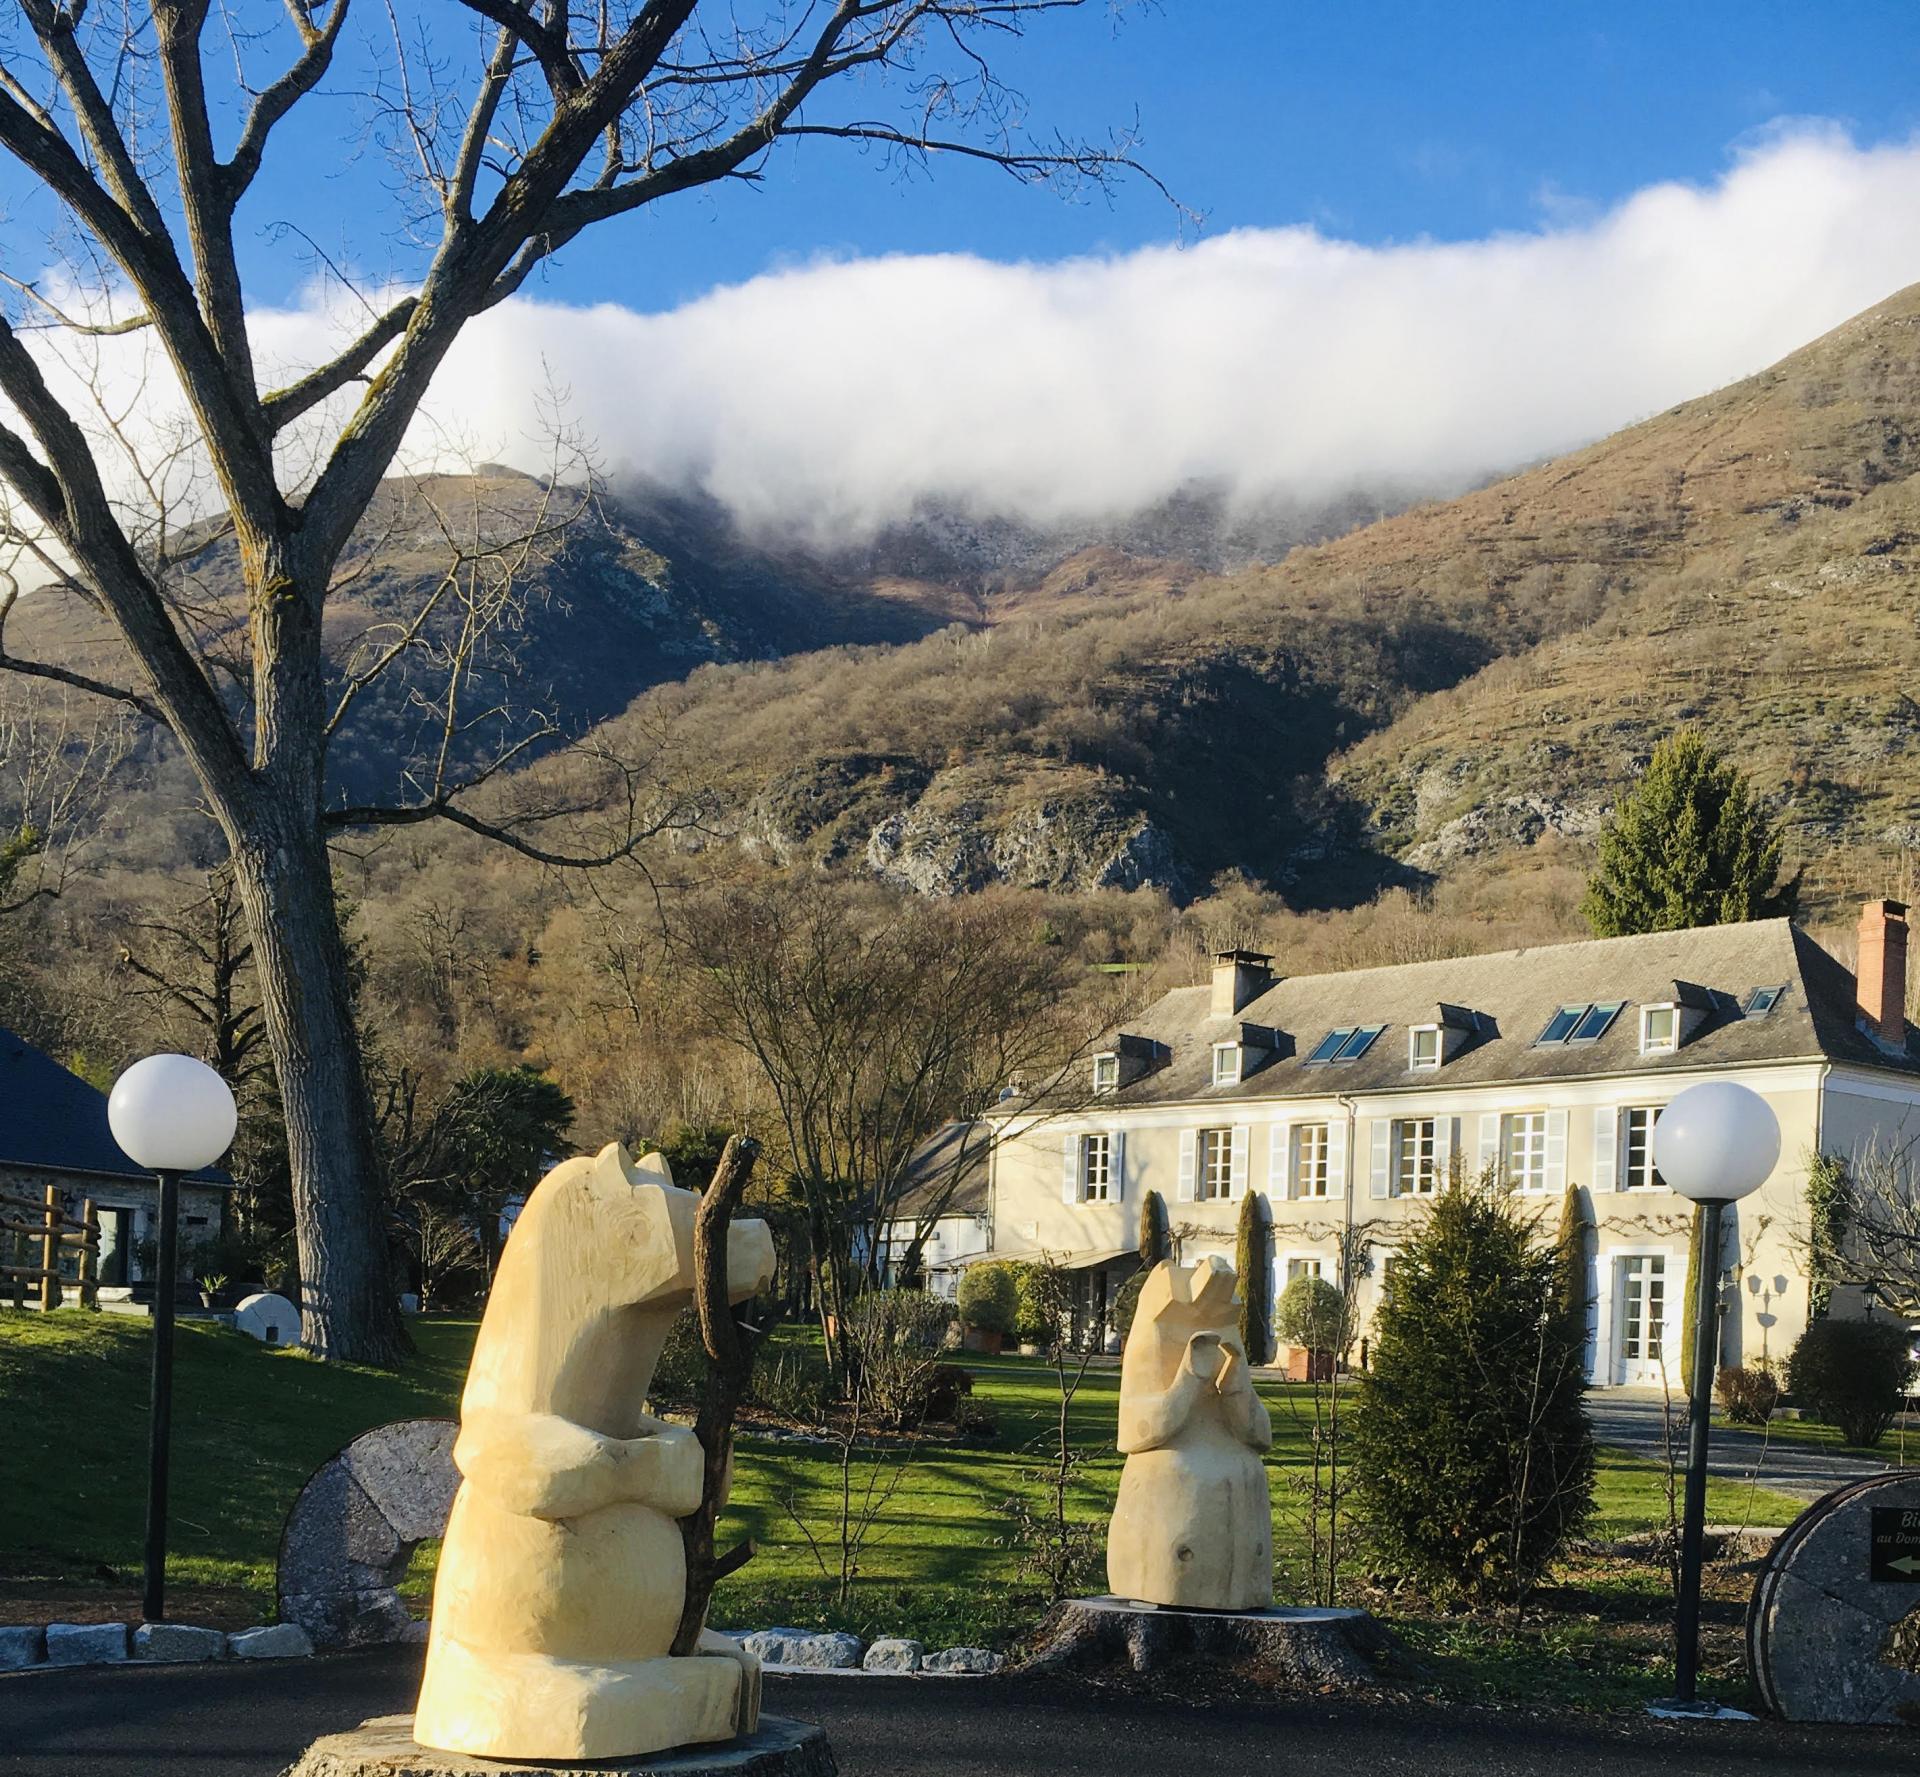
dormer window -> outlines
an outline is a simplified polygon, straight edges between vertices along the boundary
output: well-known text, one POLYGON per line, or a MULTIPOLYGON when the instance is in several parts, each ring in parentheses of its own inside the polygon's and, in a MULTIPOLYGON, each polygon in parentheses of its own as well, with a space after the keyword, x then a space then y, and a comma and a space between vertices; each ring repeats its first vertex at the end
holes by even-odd
POLYGON ((1110 1052, 1096 1055, 1093 1061, 1093 1089, 1096 1094, 1110 1093, 1118 1089, 1120 1076, 1120 1062, 1118 1054, 1110 1052))
POLYGON ((1238 1084, 1242 1077, 1242 1045, 1235 1043, 1223 1043, 1212 1046, 1212 1084, 1217 1085, 1238 1084))
POLYGON ((1409 1071, 1430 1071, 1438 1069, 1442 1060, 1442 1032, 1439 1024, 1414 1026, 1409 1033, 1409 1071))
POLYGON ((1655 1004, 1641 1008, 1640 1051, 1643 1055, 1671 1053, 1678 1049, 1680 1028, 1680 1010, 1677 1004, 1655 1004))

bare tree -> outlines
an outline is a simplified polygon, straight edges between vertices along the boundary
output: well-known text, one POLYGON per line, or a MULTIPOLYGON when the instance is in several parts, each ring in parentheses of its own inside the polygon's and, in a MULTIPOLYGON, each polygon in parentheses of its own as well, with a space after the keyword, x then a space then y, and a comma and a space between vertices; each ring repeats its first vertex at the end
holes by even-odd
MULTIPOLYGON (((1019 910, 995 903, 953 904, 832 893, 817 882, 779 880, 722 894, 694 913, 686 931, 696 1003, 716 1031, 754 1058, 776 1103, 790 1173, 806 1205, 823 1315, 836 1317, 842 1360, 848 1308, 856 1294, 883 1281, 882 1237, 911 1193, 917 1246, 945 1208, 961 1176, 958 1158, 929 1179, 915 1169, 916 1153, 941 1125, 978 1119, 1019 1079, 1037 1104, 1066 1109, 1073 1062, 1089 1041, 1065 1003, 1058 962, 1019 910)), ((984 1125, 976 1142, 954 1143, 969 1160, 986 1152, 993 1135, 984 1125)))
POLYGON ((1809 1156, 1808 1210, 1793 1236, 1803 1254, 1817 1309, 1838 1285, 1870 1291, 1897 1316, 1920 1320, 1920 1139, 1877 1136, 1846 1155, 1824 1154, 1809 1156))
POLYGON ((942 152, 982 161, 1024 180, 1099 186, 1130 162, 1128 141, 1035 143, 986 52, 1000 38, 1080 0, 809 0, 744 8, 721 0, 461 1, 455 6, 390 5, 360 59, 373 70, 362 100, 393 159, 391 205, 371 221, 380 247, 417 255, 413 289, 364 302, 365 325, 331 357, 273 386, 260 374, 236 236, 280 127, 332 71, 352 0, 287 0, 281 21, 199 0, 19 0, 0 39, 0 147, 64 216, 52 238, 84 300, 12 277, 0 328, 0 465, 10 535, 48 578, 101 613, 127 657, 122 677, 5 653, 0 665, 120 703, 169 731, 188 759, 233 860, 286 1114, 301 1259, 304 1340, 321 1355, 384 1362, 406 1348, 385 1251, 370 1101, 349 1008, 347 961, 331 893, 328 834, 340 827, 450 820, 545 862, 602 863, 628 855, 657 826, 634 779, 609 759, 601 787, 635 817, 602 844, 568 853, 529 835, 534 809, 508 821, 477 809, 470 779, 430 775, 410 797, 328 811, 326 788, 338 686, 327 670, 324 621, 347 552, 455 340, 587 229, 694 188, 756 179, 780 142, 819 137, 909 161, 942 152), (153 377, 179 402, 180 423, 146 439, 86 352, 130 332, 154 340, 153 377), (232 540, 245 612, 227 682, 218 639, 178 590, 179 576, 217 535, 232 540), (49 373, 48 337, 74 345, 80 373, 49 373), (887 73, 902 75, 892 117, 866 111, 887 73), (183 529, 165 515, 202 506, 211 521, 183 529), (210 54, 209 21, 231 39, 223 56, 210 54))

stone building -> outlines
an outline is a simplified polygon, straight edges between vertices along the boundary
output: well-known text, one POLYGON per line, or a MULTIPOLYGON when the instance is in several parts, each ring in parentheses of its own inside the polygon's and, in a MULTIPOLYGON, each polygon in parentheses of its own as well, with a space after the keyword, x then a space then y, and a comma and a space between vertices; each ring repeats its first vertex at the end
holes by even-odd
MULTIPOLYGON (((1107 1039, 1093 1061, 1091 1106, 1067 1114, 1009 1102, 988 1163, 992 1253, 1053 1255, 1083 1272, 1082 1304, 1092 1324, 1136 1261, 1141 1194, 1161 1193, 1181 1258, 1232 1253, 1242 1198, 1259 1193, 1270 1218, 1273 1291, 1307 1270, 1352 1291, 1363 1332, 1378 1303, 1404 1226, 1449 1175, 1494 1173, 1554 1231, 1568 1187, 1576 1187, 1590 1229, 1590 1374, 1597 1385, 1677 1383, 1690 1206, 1666 1188, 1653 1163, 1652 1133, 1665 1104, 1688 1084, 1731 1077, 1765 1097, 1781 1123, 1781 1154, 1772 1178, 1728 1216, 1732 1302, 1724 1323, 1723 1362, 1785 1357, 1808 1320, 1805 1188, 1810 1157, 1920 1136, 1920 1049, 1904 1017, 1907 920, 1899 902, 1871 901, 1861 917, 1859 978, 1786 919, 1294 978, 1275 978, 1265 957, 1240 951, 1218 957, 1210 984, 1170 992, 1107 1039)), ((1858 1294, 1839 1290, 1834 1312, 1860 1312, 1858 1294)))
MULTIPOLYGON (((156 1232, 158 1184, 121 1152, 109 1129, 106 1094, 9 1031, 0 1028, 0 1192, 40 1203, 49 1184, 59 1191, 63 1207, 74 1216, 90 1198, 101 1229, 99 1281, 103 1300, 127 1299, 138 1285, 151 1284, 149 1244, 156 1232)), ((195 1247, 217 1238, 224 1224, 232 1184, 224 1173, 210 1169, 181 1178, 178 1239, 184 1271, 195 1247)))

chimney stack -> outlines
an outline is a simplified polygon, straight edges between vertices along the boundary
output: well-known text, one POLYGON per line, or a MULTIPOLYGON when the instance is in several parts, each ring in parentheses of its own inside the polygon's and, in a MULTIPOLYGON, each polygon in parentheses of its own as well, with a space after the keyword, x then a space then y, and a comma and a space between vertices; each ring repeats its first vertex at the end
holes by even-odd
POLYGON ((1908 930, 1906 905, 1892 900, 1872 900, 1864 905, 1858 930, 1858 952, 1856 996, 1859 1019, 1866 1031, 1883 1045, 1900 1051, 1905 1049, 1906 960, 1908 930))
POLYGON ((1217 1017, 1231 1017, 1272 984, 1271 956, 1245 950, 1235 949, 1216 953, 1212 974, 1211 1013, 1217 1017))

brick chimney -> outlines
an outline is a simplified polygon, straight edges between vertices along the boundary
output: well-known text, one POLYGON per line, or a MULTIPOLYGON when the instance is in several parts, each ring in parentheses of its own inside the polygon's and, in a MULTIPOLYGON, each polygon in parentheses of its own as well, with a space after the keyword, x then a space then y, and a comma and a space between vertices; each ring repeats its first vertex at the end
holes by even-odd
POLYGON ((1271 956, 1244 950, 1235 949, 1216 953, 1212 974, 1211 1014, 1218 1017, 1231 1017, 1272 984, 1271 956))
POLYGON ((1887 1047, 1905 1049, 1906 961, 1908 930, 1906 905, 1890 899, 1865 902, 1859 924, 1856 999, 1860 1022, 1867 1032, 1887 1047))

